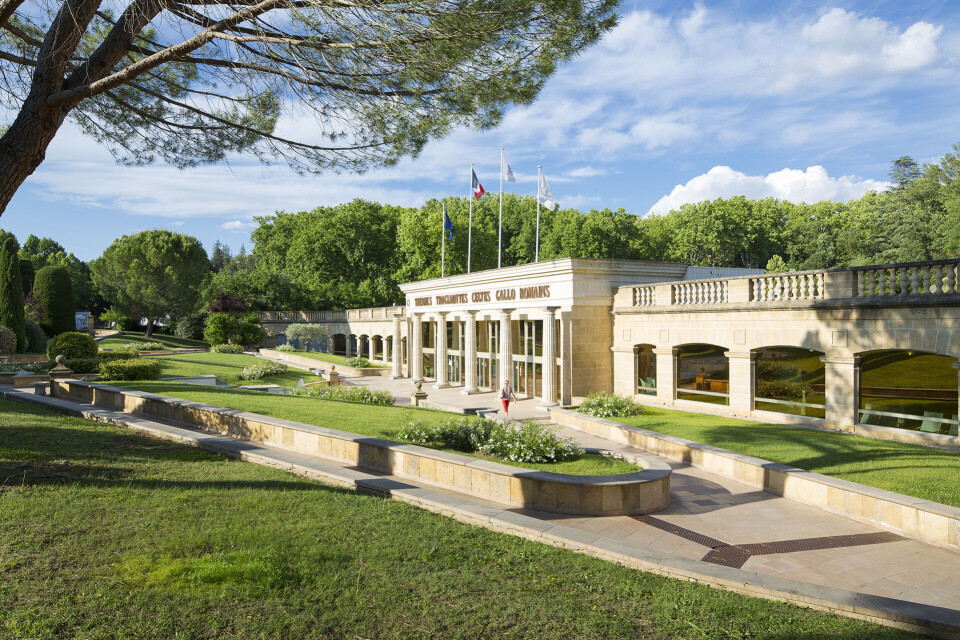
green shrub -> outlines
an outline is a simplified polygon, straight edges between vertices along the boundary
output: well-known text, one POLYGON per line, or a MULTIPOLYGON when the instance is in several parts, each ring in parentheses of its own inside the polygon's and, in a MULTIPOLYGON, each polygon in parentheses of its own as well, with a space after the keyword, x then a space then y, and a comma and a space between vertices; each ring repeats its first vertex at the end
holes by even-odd
POLYGON ((323 399, 348 401, 385 406, 393 405, 393 397, 388 391, 372 391, 364 387, 344 386, 318 386, 308 386, 294 388, 293 393, 296 395, 323 399))
POLYGON ((27 339, 27 352, 32 353, 46 353, 48 338, 39 325, 28 317, 25 321, 25 332, 27 339))
POLYGON ((626 397, 604 392, 597 392, 589 395, 580 406, 578 411, 584 414, 599 417, 625 417, 641 415, 644 410, 641 405, 626 397))
POLYGON ((20 268, 20 260, 18 256, 18 244, 12 237, 8 237, 0 249, 0 325, 4 325, 14 333, 15 339, 14 353, 21 353, 27 351, 27 339, 25 333, 24 319, 25 315, 20 268))
POLYGON ((16 337, 13 331, 8 327, 0 325, 0 355, 7 355, 15 353, 16 349, 16 337))
POLYGON ((174 335, 179 338, 193 340, 203 340, 207 316, 206 312, 186 315, 178 319, 174 326, 174 335))
POLYGON ((802 375, 801 369, 795 365, 789 363, 766 359, 758 359, 756 363, 756 372, 757 378, 762 380, 785 379, 800 379, 802 375))
MULTIPOLYGON (((101 370, 99 367, 102 361, 100 358, 84 358, 80 359, 69 359, 65 360, 64 365, 74 373, 97 373, 101 370)), ((57 365, 55 362, 52 361, 47 364, 49 369, 57 365)))
POLYGON ((288 365, 266 361, 265 362, 245 367, 238 376, 242 380, 260 380, 262 378, 286 373, 288 365))
POLYGON ((288 352, 294 352, 298 350, 290 343, 284 343, 286 344, 279 345, 275 347, 275 351, 288 352))
POLYGON ((99 369, 102 379, 120 381, 155 380, 159 378, 162 365, 156 360, 136 358, 138 359, 124 359, 105 362, 100 362, 99 369))
POLYGON ((516 462, 527 463, 548 463, 573 459, 583 454, 583 449, 573 440, 559 436, 551 429, 534 421, 501 423, 493 420, 460 418, 447 421, 435 426, 425 424, 421 421, 412 421, 403 426, 398 434, 401 438, 414 443, 453 449, 461 451, 481 453, 516 462))
POLYGON ((121 359, 130 359, 139 357, 139 351, 135 349, 117 349, 110 351, 99 351, 98 356, 101 361, 109 361, 121 359))
POLYGON ((259 324, 259 318, 255 312, 250 312, 242 315, 238 328, 236 342, 246 346, 255 346, 264 340, 266 333, 259 324))
POLYGON ((88 334, 79 332, 66 332, 58 335, 49 341, 47 348, 47 355, 50 360, 55 360, 56 356, 62 354, 68 359, 85 358, 96 358, 98 354, 98 348, 92 336, 88 334))
POLYGON ((35 269, 31 260, 23 258, 19 260, 21 279, 21 289, 23 294, 25 295, 32 292, 35 276, 35 269))
POLYGON ((363 357, 352 357, 345 360, 345 366, 353 368, 368 368, 372 365, 369 360, 363 357))
POLYGON ((757 397, 784 400, 799 400, 802 396, 804 392, 810 393, 810 388, 802 383, 785 380, 778 380, 762 381, 758 381, 756 393, 757 397))
POLYGON ((205 324, 204 336, 204 340, 212 345, 216 345, 227 344, 233 336, 235 329, 236 320, 232 314, 224 312, 212 313, 207 316, 205 324))
POLYGON ((204 339, 212 345, 229 343, 250 346, 260 343, 265 338, 265 333, 259 325, 257 313, 248 313, 243 315, 227 312, 210 313, 206 320, 206 328, 204 332, 204 339))
POLYGON ((232 344, 216 344, 210 347, 210 351, 216 353, 220 353, 239 354, 244 352, 244 348, 240 345, 232 344))
POLYGON ((38 304, 43 310, 43 318, 38 322, 48 336, 54 336, 75 330, 75 314, 73 290, 69 273, 65 267, 55 266, 47 266, 40 269, 35 276, 33 295, 36 299, 38 304))

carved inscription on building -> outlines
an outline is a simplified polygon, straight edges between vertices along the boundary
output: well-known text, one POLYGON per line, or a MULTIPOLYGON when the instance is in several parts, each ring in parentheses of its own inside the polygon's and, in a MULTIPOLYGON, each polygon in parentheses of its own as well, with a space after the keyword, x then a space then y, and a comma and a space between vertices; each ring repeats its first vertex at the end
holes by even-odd
POLYGON ((411 298, 407 304, 416 307, 427 307, 437 305, 460 305, 488 303, 494 300, 501 302, 520 300, 533 300, 550 298, 550 285, 540 285, 538 286, 517 287, 483 291, 476 291, 469 294, 465 293, 454 293, 435 296, 435 301, 433 296, 411 298))

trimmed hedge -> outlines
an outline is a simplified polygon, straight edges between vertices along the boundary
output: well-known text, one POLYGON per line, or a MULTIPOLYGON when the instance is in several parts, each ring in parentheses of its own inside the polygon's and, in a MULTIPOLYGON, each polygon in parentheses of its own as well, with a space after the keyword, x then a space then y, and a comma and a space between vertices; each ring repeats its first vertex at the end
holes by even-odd
POLYGON ((24 321, 25 317, 22 290, 21 276, 17 242, 12 238, 7 238, 0 249, 0 323, 8 328, 14 333, 16 342, 14 351, 21 354, 27 350, 27 341, 25 333, 24 321))
POLYGON ((118 381, 155 380, 159 378, 161 370, 161 363, 155 360, 136 358, 138 359, 126 359, 109 361, 100 363, 99 369, 103 379, 118 381))
POLYGON ((25 333, 27 340, 27 353, 46 353, 48 343, 48 339, 42 328, 35 322, 29 318, 25 318, 25 333))
POLYGON ((92 359, 98 357, 98 348, 92 336, 88 334, 79 332, 66 332, 58 335, 49 341, 47 348, 47 356, 53 362, 58 355, 63 355, 68 359, 92 359))
POLYGON ((75 313, 73 291, 69 273, 66 268, 58 266, 47 266, 40 269, 35 276, 33 295, 43 310, 44 316, 39 323, 48 336, 54 336, 75 330, 75 313))

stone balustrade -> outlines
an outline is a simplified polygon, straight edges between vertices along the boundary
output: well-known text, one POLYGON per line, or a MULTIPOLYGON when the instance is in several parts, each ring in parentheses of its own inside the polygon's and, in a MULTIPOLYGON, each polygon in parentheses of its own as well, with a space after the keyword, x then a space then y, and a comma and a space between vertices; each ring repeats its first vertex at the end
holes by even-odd
POLYGON ((960 259, 857 267, 674 282, 622 287, 617 291, 614 307, 621 309, 641 307, 686 307, 720 305, 753 307, 831 304, 843 299, 844 304, 865 305, 905 302, 908 297, 913 302, 933 304, 944 296, 960 298, 960 259))
POLYGON ((266 311, 258 313, 260 322, 282 322, 289 323, 293 322, 304 323, 308 323, 338 321, 343 321, 347 319, 347 312, 336 310, 327 310, 323 311, 266 311))

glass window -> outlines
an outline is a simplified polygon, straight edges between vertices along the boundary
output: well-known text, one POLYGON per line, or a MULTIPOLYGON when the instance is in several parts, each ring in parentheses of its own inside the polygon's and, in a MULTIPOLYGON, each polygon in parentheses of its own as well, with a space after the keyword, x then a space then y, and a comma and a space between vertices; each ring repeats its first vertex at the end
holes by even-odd
POLYGON ((768 347, 756 351, 755 362, 755 409, 803 416, 821 418, 825 417, 824 374, 826 369, 820 359, 824 355, 822 352, 794 347, 768 347))
POLYGON ((653 351, 653 345, 636 345, 634 348, 634 366, 636 374, 635 387, 635 394, 656 395, 656 357, 653 351))
POLYGON ((719 346, 704 344, 693 344, 679 347, 677 353, 677 367, 678 371, 677 398, 681 399, 725 405, 729 405, 729 365, 725 349, 719 346))

